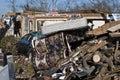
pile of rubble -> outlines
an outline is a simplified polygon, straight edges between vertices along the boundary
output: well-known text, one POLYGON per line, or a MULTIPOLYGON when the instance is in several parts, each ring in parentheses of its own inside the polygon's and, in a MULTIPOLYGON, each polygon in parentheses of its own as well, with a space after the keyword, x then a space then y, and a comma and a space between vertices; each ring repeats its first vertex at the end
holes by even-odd
POLYGON ((62 31, 58 31, 48 35, 48 33, 44 39, 40 39, 39 42, 35 48, 34 46, 33 53, 31 59, 34 69, 38 78, 46 79, 47 80, 46 77, 50 79, 51 80, 78 80, 76 79, 83 80, 119 80, 120 78, 120 66, 119 68, 120 63, 119 36, 120 25, 119 24, 120 22, 112 22, 108 24, 115 23, 116 23, 116 25, 107 27, 104 24, 104 26, 94 30, 88 31, 88 27, 86 27, 79 29, 74 29, 62 31))
MULTIPOLYGON (((29 78, 33 75, 34 71, 30 62, 31 61, 27 60, 29 59, 24 56, 20 55, 16 56, 14 56, 15 70, 15 72, 16 80, 29 80, 29 78)), ((34 80, 34 79, 33 78, 33 80, 34 80)))

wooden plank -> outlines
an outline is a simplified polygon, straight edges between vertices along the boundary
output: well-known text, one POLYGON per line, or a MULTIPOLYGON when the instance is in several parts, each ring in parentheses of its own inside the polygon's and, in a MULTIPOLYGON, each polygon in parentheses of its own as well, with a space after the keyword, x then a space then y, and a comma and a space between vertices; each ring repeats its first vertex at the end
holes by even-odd
POLYGON ((93 52, 107 44, 108 43, 104 40, 105 41, 98 42, 98 44, 96 44, 90 47, 87 51, 89 53, 93 52))
POLYGON ((102 26, 97 28, 98 29, 94 29, 92 30, 87 32, 86 34, 89 35, 95 35, 96 36, 101 35, 107 33, 107 30, 112 27, 116 25, 120 24, 120 21, 113 21, 109 23, 106 23, 106 24, 102 26))
POLYGON ((120 24, 119 24, 117 25, 116 25, 108 29, 107 30, 111 32, 116 32, 114 31, 120 30, 120 24))
POLYGON ((120 37, 120 32, 115 32, 117 33, 110 33, 108 34, 112 37, 120 37))

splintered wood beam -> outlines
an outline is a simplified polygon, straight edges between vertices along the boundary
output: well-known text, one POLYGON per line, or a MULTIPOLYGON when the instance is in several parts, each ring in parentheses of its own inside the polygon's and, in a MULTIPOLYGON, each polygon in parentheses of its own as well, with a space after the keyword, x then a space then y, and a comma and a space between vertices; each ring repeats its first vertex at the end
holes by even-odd
POLYGON ((114 32, 120 30, 120 24, 119 24, 117 25, 116 25, 108 29, 109 32, 114 32))
POLYGON ((113 33, 109 33, 109 36, 112 37, 120 37, 120 32, 117 32, 113 33))
POLYGON ((110 29, 110 28, 119 24, 120 24, 120 21, 114 21, 107 23, 104 25, 92 30, 87 32, 86 34, 89 35, 95 35, 96 36, 108 33, 108 29, 110 29))
POLYGON ((87 51, 89 53, 94 52, 98 49, 102 47, 108 43, 104 40, 100 42, 99 42, 96 44, 90 47, 87 51))

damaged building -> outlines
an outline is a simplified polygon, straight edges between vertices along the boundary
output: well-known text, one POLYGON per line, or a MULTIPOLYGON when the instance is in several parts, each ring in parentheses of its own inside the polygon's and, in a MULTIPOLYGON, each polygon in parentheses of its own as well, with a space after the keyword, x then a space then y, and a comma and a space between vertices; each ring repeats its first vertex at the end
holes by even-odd
POLYGON ((89 10, 91 11, 82 10, 84 11, 80 10, 82 11, 66 12, 37 12, 27 11, 15 13, 6 13, 3 17, 3 22, 6 21, 7 21, 7 23, 10 27, 8 31, 8 35, 15 35, 17 31, 18 35, 19 35, 19 32, 21 36, 23 36, 28 33, 35 31, 40 31, 42 26, 46 26, 49 25, 63 22, 69 20, 71 20, 79 18, 86 18, 88 23, 88 26, 92 26, 93 23, 93 29, 98 28, 100 26, 104 25, 107 21, 106 16, 107 14, 100 13, 93 11, 89 10), (17 22, 21 23, 19 24, 20 25, 16 27, 18 28, 14 27, 15 26, 14 22, 15 24, 15 19, 17 19, 17 22))

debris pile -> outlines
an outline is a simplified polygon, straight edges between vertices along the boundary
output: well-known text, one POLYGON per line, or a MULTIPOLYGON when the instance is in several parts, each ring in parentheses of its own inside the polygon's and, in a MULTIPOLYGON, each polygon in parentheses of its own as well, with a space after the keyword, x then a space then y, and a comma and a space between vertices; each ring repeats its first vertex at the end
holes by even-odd
POLYGON ((16 56, 14 56, 14 59, 15 63, 14 61, 15 65, 15 72, 16 80, 24 80, 22 79, 27 80, 33 75, 34 71, 30 62, 31 61, 27 60, 29 59, 24 56, 20 55, 16 56))
POLYGON ((80 29, 69 30, 54 32, 56 33, 47 34, 45 38, 44 39, 40 39, 38 44, 37 45, 33 50, 33 53, 31 59, 32 63, 36 73, 37 77, 41 77, 45 80, 48 80, 44 78, 47 77, 51 79, 49 80, 78 80, 76 79, 83 80, 119 80, 120 78, 120 66, 119 68, 120 63, 120 59, 119 34, 119 29, 120 31, 119 25, 114 25, 115 26, 108 27, 104 26, 100 28, 103 30, 104 30, 104 32, 100 31, 99 28, 94 31, 88 31, 88 29, 87 27, 80 29), (97 33, 100 33, 96 35, 93 35, 97 33))

